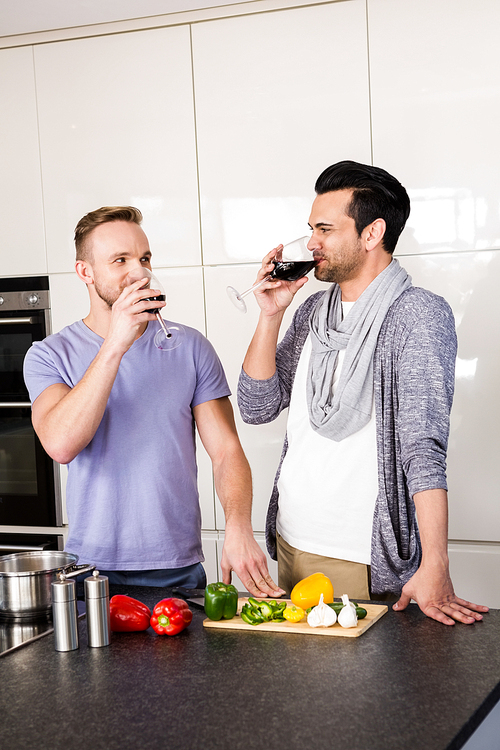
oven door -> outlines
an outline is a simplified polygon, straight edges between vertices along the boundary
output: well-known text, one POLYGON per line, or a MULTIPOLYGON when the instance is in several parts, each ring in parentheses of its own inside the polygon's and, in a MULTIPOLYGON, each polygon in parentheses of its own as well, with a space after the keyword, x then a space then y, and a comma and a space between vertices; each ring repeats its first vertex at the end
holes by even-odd
POLYGON ((63 550, 64 546, 64 538, 62 534, 51 534, 47 533, 43 534, 5 533, 0 533, 0 556, 28 551, 55 550, 63 550))
POLYGON ((45 313, 42 309, 23 313, 0 312, 0 525, 41 526, 54 526, 62 524, 60 501, 56 479, 58 467, 46 453, 33 429, 31 421, 31 405, 23 377, 23 363, 25 354, 33 342, 45 338, 45 313))

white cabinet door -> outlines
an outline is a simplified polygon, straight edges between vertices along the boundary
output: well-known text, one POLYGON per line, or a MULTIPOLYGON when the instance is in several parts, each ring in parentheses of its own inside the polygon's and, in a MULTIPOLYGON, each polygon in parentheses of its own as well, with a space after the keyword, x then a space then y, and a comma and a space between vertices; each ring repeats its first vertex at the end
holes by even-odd
POLYGON ((184 26, 41 45, 35 49, 49 271, 55 273, 72 271, 74 263, 73 231, 78 220, 86 213, 104 205, 133 205, 142 210, 155 266, 184 266, 200 264, 198 198, 189 28, 184 26))
POLYGON ((206 264, 258 261, 276 245, 306 234, 315 181, 326 167, 342 158, 370 162, 370 129, 365 0, 352 1, 227 19, 193 25, 193 52, 204 257, 206 264))
POLYGON ((500 362, 500 350, 497 343, 500 337, 500 312, 494 302, 500 280, 500 250, 457 253, 453 252, 401 257, 401 262, 411 276, 414 284, 428 289, 444 297, 450 304, 454 313, 458 338, 458 352, 454 401, 452 410, 448 454, 449 520, 449 539, 499 542, 500 538, 500 509, 498 501, 498 425, 500 421, 500 400, 496 397, 500 362))
POLYGON ((39 150, 38 143, 36 99, 32 49, 27 48, 0 50, 0 99, 1 105, 0 128, 0 215, 2 248, 1 253, 0 276, 33 275, 44 274, 47 270, 45 249, 39 150))
POLYGON ((497 51, 500 22, 500 5, 497 0, 461 0, 420 0, 416 3, 397 0, 368 0, 374 163, 395 174, 408 189, 412 203, 412 212, 398 252, 406 254, 498 248, 500 241, 500 185, 498 177, 500 169, 500 151, 498 147, 498 116, 500 109, 500 68, 497 51))
POLYGON ((448 549, 450 564, 450 571, 457 596, 477 604, 481 604, 496 609, 500 608, 500 587, 499 583, 500 565, 500 545, 490 544, 469 544, 456 542, 448 544, 448 549))
POLYGON ((203 531, 202 534, 202 544, 205 560, 203 564, 206 574, 208 584, 219 580, 217 556, 217 532, 203 531))
MULTIPOLYGON (((253 498, 252 523, 254 530, 264 532, 266 513, 281 453, 286 426, 287 411, 270 424, 256 426, 243 423, 236 402, 237 383, 244 357, 258 320, 259 308, 253 294, 247 298, 248 314, 243 314, 233 306, 226 294, 226 286, 233 285, 241 291, 251 285, 255 279, 258 267, 251 264, 206 267, 204 271, 207 324, 207 334, 219 355, 224 366, 232 394, 231 399, 240 440, 251 467, 253 479, 253 498)), ((282 336, 287 329, 298 306, 311 294, 321 289, 326 289, 327 285, 315 280, 312 274, 304 288, 297 294, 285 315, 281 330, 282 336)), ((217 501, 216 506, 217 530, 225 527, 223 509, 217 501)))

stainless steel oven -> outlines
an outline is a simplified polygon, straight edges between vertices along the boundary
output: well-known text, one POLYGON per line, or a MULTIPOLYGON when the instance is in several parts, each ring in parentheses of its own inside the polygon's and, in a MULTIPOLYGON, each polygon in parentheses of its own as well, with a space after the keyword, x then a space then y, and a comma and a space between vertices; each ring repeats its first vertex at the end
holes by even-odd
POLYGON ((50 333, 50 309, 48 277, 22 277, 14 279, 0 279, 0 526, 45 527, 61 526, 63 522, 58 465, 47 455, 33 429, 31 421, 31 405, 23 377, 23 363, 25 354, 34 341, 41 340, 50 333))

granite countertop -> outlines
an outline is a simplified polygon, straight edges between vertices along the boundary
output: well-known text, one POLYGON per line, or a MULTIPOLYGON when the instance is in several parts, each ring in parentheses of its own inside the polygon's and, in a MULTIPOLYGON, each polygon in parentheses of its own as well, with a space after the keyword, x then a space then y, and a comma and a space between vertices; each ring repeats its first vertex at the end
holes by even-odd
MULTIPOLYGON (((446 627, 423 616, 415 604, 400 614, 390 610, 360 638, 331 638, 308 635, 223 630, 203 628, 204 611, 192 604, 194 616, 189 628, 175 637, 157 636, 151 629, 141 633, 113 634, 110 647, 88 649, 85 620, 79 621, 80 648, 74 652, 56 653, 52 634, 4 656, 0 662, 2 719, 0 723, 0 747, 4 750, 32 747, 42 750, 123 750, 164 746, 169 750, 263 748, 347 747, 351 750, 459 750, 500 698, 500 610, 490 612, 481 624, 446 627)), ((151 606, 169 593, 162 589, 110 586, 110 594, 127 593, 151 606)))

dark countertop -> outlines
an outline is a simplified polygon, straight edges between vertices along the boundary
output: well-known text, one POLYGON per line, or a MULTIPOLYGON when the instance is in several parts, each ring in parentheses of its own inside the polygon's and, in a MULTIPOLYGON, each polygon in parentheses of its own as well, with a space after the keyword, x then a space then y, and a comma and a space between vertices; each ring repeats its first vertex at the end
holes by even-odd
MULTIPOLYGON (((164 747, 169 750, 263 748, 345 747, 354 750, 459 750, 500 698, 500 610, 491 611, 480 624, 447 627, 426 618, 414 604, 401 614, 390 611, 359 638, 331 638, 308 635, 223 630, 203 628, 204 611, 191 604, 195 616, 188 629, 175 637, 157 636, 151 629, 143 633, 113 634, 110 647, 88 649, 85 619, 80 622, 80 649, 65 653, 55 652, 53 633, 4 656, 0 661, 1 695, 0 747, 4 750, 32 747, 41 750, 121 750, 164 747)), ((110 586, 111 595, 126 592, 151 606, 169 593, 162 589, 110 586)))

